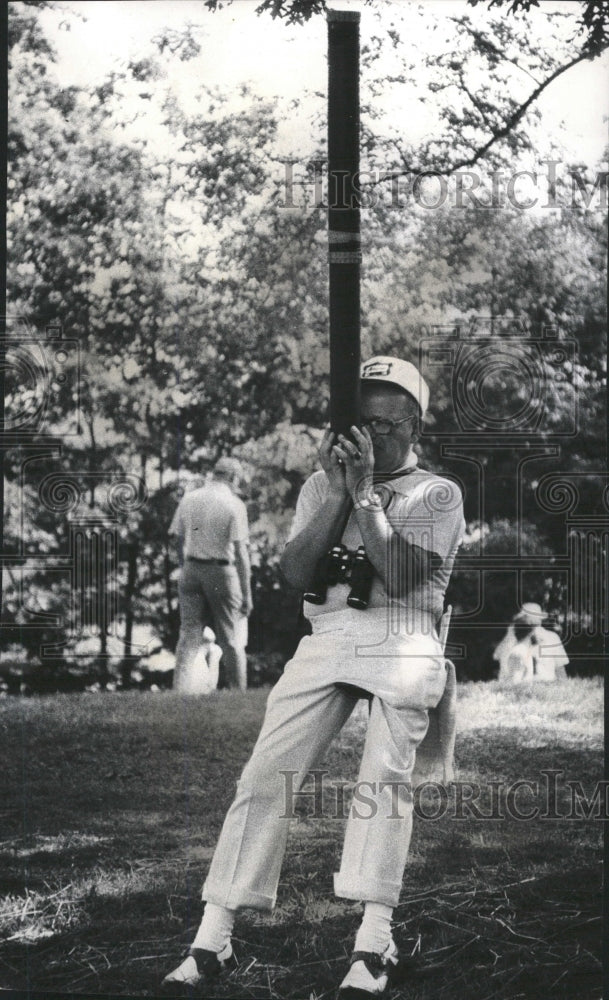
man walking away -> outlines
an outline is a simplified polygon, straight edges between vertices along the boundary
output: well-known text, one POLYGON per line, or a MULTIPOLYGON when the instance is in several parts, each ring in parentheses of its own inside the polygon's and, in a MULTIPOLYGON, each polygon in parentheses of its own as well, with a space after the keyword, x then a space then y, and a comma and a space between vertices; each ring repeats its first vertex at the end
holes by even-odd
POLYGON ((179 691, 182 679, 186 678, 203 640, 203 631, 206 625, 212 624, 222 650, 228 686, 245 691, 247 684, 246 656, 247 620, 252 609, 247 510, 237 491, 244 474, 241 464, 235 458, 221 457, 215 465, 210 482, 184 495, 178 507, 168 532, 176 538, 181 569, 179 582, 180 634, 176 654, 174 688, 179 691))

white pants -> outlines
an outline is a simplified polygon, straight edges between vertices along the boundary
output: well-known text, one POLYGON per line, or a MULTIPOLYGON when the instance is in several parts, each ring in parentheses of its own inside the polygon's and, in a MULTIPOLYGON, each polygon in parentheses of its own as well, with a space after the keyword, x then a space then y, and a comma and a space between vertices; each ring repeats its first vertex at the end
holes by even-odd
POLYGON ((317 766, 356 705, 359 696, 337 684, 356 684, 373 694, 359 778, 376 808, 360 806, 358 817, 352 807, 347 821, 340 871, 333 876, 336 895, 350 899, 397 905, 411 836, 413 804, 409 786, 417 748, 428 728, 428 709, 437 705, 445 687, 446 671, 440 643, 433 636, 386 637, 382 620, 365 622, 360 612, 354 612, 359 629, 356 640, 349 620, 343 627, 305 637, 270 695, 261 733, 237 786, 237 795, 229 809, 203 890, 203 899, 231 908, 248 907, 271 909, 274 904, 289 827, 290 802, 286 802, 286 790, 298 790, 309 771, 317 766))

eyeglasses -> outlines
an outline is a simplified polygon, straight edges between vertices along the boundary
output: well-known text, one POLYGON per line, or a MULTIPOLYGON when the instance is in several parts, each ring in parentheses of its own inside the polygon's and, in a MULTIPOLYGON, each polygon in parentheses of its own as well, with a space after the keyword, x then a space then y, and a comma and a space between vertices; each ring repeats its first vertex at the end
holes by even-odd
POLYGON ((395 421, 388 419, 373 418, 369 419, 363 419, 361 422, 363 426, 372 430, 375 434, 383 436, 388 435, 397 426, 407 421, 415 420, 415 416, 412 414, 404 418, 395 421))

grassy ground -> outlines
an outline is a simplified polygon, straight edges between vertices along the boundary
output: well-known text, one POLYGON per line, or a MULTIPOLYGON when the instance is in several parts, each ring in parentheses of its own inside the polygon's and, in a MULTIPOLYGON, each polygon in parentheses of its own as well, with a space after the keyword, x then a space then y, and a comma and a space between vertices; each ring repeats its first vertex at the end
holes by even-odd
MULTIPOLYGON (((171 694, 70 695, 0 701, 0 729, 4 751, 0 785, 0 938, 0 988, 92 994, 154 995, 157 984, 190 939, 200 917, 199 890, 234 784, 259 729, 267 691, 219 692, 209 698, 182 699, 171 694)), ((429 788, 418 803, 427 816, 445 806, 438 820, 418 818, 396 923, 397 941, 414 966, 407 985, 391 995, 417 999, 600 998, 600 820, 567 817, 571 795, 566 781, 580 781, 588 798, 602 774, 602 687, 599 679, 574 680, 511 692, 496 683, 460 686, 459 784, 446 804, 429 788), (547 769, 558 771, 550 810, 560 817, 522 821, 507 814, 504 787, 521 778, 538 784, 521 789, 514 800, 521 810, 546 807, 547 769), (469 809, 467 781, 483 787, 469 809), (494 808, 488 781, 500 781, 494 808)), ((361 705, 327 756, 326 818, 314 818, 304 809, 293 824, 276 911, 271 915, 244 912, 236 927, 237 974, 217 988, 217 997, 328 999, 342 977, 361 907, 334 898, 331 881, 340 853, 342 822, 334 818, 332 777, 354 781, 366 719, 361 705)))

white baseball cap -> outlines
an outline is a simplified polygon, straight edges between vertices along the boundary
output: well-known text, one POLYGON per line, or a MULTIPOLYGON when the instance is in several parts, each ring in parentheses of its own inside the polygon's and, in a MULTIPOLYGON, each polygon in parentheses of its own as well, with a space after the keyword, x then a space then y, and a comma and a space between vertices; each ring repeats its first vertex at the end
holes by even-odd
POLYGON ((362 363, 360 375, 361 380, 395 384, 410 394, 416 401, 420 408, 422 417, 424 417, 429 403, 429 389, 427 384, 416 367, 411 363, 398 358, 387 356, 376 356, 362 363))
POLYGON ((522 605, 519 613, 515 616, 514 620, 517 621, 532 625, 541 625, 546 615, 539 604, 531 602, 529 602, 522 605))

